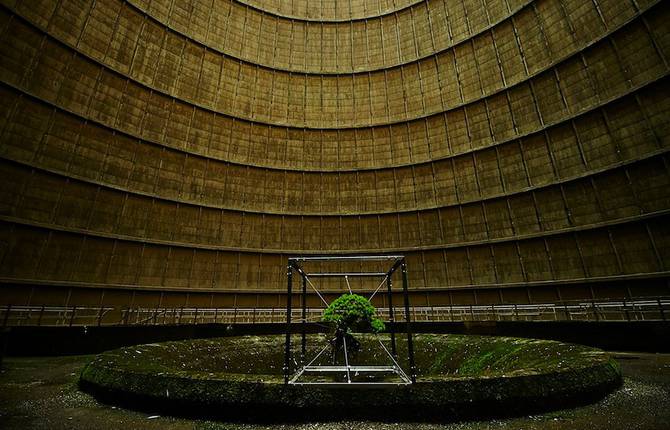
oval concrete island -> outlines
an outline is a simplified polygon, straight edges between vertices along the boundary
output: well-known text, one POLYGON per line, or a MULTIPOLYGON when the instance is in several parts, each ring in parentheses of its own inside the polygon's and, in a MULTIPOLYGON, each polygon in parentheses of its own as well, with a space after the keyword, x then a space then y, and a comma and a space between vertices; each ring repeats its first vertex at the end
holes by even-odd
MULTIPOLYGON (((137 408, 163 411, 171 414, 216 416, 232 420, 254 421, 275 420, 333 419, 343 415, 381 419, 448 420, 525 414, 573 406, 598 400, 620 385, 621 375, 616 363, 604 352, 588 347, 545 340, 500 337, 422 334, 414 337, 417 377, 416 383, 407 385, 392 383, 375 385, 319 384, 285 385, 282 373, 284 338, 280 336, 249 336, 191 340, 150 344, 123 348, 99 354, 82 371, 80 387, 102 399, 137 408)), ((349 365, 354 369, 356 361, 368 363, 385 358, 374 346, 378 343, 375 335, 362 335, 360 350, 351 356, 349 365)), ((327 374, 316 376, 322 382, 342 382, 342 375, 327 374)), ((309 335, 309 345, 327 342, 325 335, 309 335)), ((370 381, 380 376, 366 375, 362 371, 353 376, 370 381)), ((311 358, 320 351, 315 346, 307 349, 305 357, 311 358)), ((294 342, 294 356, 301 357, 300 342, 294 342)), ((405 345, 398 339, 398 357, 402 357, 405 345)), ((322 362, 333 358, 327 353, 322 355, 322 362)), ((302 366, 297 357, 292 364, 302 366)))

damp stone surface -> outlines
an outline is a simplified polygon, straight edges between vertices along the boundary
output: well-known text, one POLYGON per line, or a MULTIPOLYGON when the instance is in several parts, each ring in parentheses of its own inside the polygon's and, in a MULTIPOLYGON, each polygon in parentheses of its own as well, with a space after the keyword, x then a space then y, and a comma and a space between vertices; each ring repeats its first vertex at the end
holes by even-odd
MULTIPOLYGON (((248 336, 166 342, 121 348, 98 355, 82 370, 80 388, 103 399, 134 408, 164 408, 168 413, 180 415, 203 414, 221 416, 236 420, 256 420, 271 419, 300 420, 312 417, 335 418, 341 416, 449 420, 464 418, 506 416, 558 409, 596 401, 620 385, 621 377, 618 365, 608 354, 594 348, 545 340, 481 336, 422 334, 414 337, 418 381, 412 385, 357 388, 321 385, 283 385, 283 336, 248 336)), ((351 363, 379 363, 386 358, 374 335, 361 335, 361 350, 351 356, 351 363)), ((309 335, 305 361, 316 355, 327 340, 326 335, 309 335)), ((300 342, 293 342, 294 367, 300 365, 300 342)), ((402 359, 405 346, 398 335, 398 353, 400 365, 408 369, 402 359)), ((331 357, 325 354, 321 364, 330 364, 331 357)), ((385 334, 381 341, 389 342, 385 334)))

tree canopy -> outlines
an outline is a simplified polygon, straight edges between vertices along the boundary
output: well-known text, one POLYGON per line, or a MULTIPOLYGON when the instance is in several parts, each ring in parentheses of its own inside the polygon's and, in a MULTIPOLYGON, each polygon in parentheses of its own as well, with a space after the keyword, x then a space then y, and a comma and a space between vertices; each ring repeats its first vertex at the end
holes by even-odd
POLYGON ((348 333, 353 332, 382 332, 385 328, 384 322, 377 316, 375 307, 365 297, 355 294, 343 294, 329 305, 325 311, 322 320, 325 322, 334 323, 338 329, 341 329, 348 333))

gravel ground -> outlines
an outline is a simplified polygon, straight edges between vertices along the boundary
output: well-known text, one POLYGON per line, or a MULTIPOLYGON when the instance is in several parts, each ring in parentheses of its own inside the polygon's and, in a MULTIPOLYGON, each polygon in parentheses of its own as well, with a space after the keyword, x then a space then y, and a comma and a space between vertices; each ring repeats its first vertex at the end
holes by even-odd
POLYGON ((584 407, 519 418, 478 422, 466 422, 445 424, 360 422, 316 423, 273 425, 238 424, 157 416, 153 414, 131 411, 99 403, 89 395, 79 392, 76 385, 79 372, 91 356, 20 358, 13 357, 5 358, 0 375, 0 428, 13 429, 166 429, 170 430, 183 429, 213 430, 218 429, 253 430, 267 429, 278 430, 337 430, 352 429, 387 430, 418 429, 422 430, 445 429, 473 430, 478 429, 644 429, 670 429, 670 354, 614 353, 622 368, 625 382, 622 387, 598 403, 584 407))

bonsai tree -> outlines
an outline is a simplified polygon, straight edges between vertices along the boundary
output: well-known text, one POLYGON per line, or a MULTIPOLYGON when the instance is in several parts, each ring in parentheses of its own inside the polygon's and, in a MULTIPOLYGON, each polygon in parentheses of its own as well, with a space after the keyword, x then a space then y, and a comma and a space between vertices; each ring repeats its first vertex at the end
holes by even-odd
POLYGON ((334 337, 331 341, 333 362, 338 351, 342 349, 346 340, 348 350, 357 351, 360 347, 360 343, 353 337, 352 333, 357 332, 373 332, 377 333, 383 331, 385 328, 384 322, 377 316, 376 311, 368 299, 356 294, 343 294, 329 305, 323 314, 322 321, 332 324, 334 327, 334 337))

